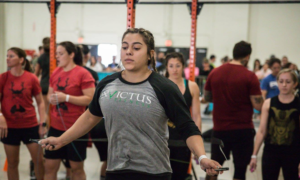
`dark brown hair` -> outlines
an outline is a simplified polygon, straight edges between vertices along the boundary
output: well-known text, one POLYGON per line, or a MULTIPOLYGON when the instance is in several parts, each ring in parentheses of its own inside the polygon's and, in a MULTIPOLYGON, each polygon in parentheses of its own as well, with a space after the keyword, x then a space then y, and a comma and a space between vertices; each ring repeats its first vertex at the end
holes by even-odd
POLYGON ((44 37, 42 41, 43 45, 43 48, 45 52, 49 52, 50 50, 50 38, 49 37, 45 37, 45 39, 44 37))
POLYGON ((126 30, 122 37, 122 41, 126 35, 129 34, 140 34, 143 38, 144 42, 147 46, 147 55, 150 56, 150 60, 148 61, 148 65, 150 65, 152 69, 156 72, 157 72, 156 66, 156 62, 154 56, 151 56, 151 50, 155 50, 155 44, 153 34, 149 31, 142 28, 130 28, 126 30))
POLYGON ((252 51, 251 44, 244 41, 239 41, 241 42, 236 43, 233 50, 233 58, 236 60, 240 60, 251 54, 252 51))
POLYGON ((76 47, 72 42, 68 41, 65 41, 60 43, 57 45, 64 47, 70 56, 71 53, 74 53, 74 57, 73 59, 74 63, 80 66, 82 66, 83 62, 82 54, 81 50, 76 47))
POLYGON ((171 58, 175 58, 179 60, 179 61, 182 65, 183 69, 185 65, 185 61, 183 56, 182 53, 174 52, 171 53, 168 53, 166 56, 166 72, 165 77, 169 77, 169 74, 167 70, 168 63, 171 58))
POLYGON ((32 70, 29 62, 26 58, 26 53, 23 49, 16 47, 10 47, 12 48, 8 49, 8 51, 10 50, 14 52, 19 58, 23 58, 24 60, 22 64, 23 67, 24 65, 24 70, 29 71, 27 72, 32 72, 32 70))

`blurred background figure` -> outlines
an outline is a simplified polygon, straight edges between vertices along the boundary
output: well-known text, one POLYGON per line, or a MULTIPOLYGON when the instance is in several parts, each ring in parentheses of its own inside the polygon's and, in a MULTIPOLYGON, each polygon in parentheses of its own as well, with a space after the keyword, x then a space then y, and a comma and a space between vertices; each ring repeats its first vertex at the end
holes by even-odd
POLYGON ((215 67, 216 56, 215 55, 211 55, 210 58, 210 64, 214 69, 215 67))
POLYGON ((106 71, 111 72, 117 72, 121 70, 118 63, 116 63, 116 56, 112 56, 112 63, 108 65, 107 69, 106 70, 106 71))
POLYGON ((259 59, 256 59, 254 62, 253 68, 253 72, 255 73, 260 70, 261 70, 262 66, 259 59))
POLYGON ((159 74, 164 75, 166 71, 165 58, 165 53, 163 52, 159 52, 157 56, 156 67, 159 74))
POLYGON ((200 69, 200 75, 204 76, 208 76, 209 74, 214 68, 209 62, 210 61, 206 58, 204 58, 202 63, 202 67, 200 69))
POLYGON ((287 57, 288 56, 283 56, 281 62, 282 67, 284 67, 289 61, 287 57))
POLYGON ((255 72, 256 75, 260 81, 272 73, 272 72, 269 68, 268 62, 267 64, 266 62, 260 70, 255 72))

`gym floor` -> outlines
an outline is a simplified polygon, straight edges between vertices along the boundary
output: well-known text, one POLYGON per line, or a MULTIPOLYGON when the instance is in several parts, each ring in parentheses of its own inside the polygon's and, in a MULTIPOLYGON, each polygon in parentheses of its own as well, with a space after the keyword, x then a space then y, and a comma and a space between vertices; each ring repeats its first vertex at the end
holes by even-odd
MULTIPOLYGON (((85 161, 84 167, 86 174, 88 180, 99 180, 100 174, 100 168, 102 163, 99 160, 98 154, 96 148, 93 146, 92 148, 88 148, 87 153, 87 158, 85 161)), ((29 170, 30 166, 30 155, 25 145, 21 145, 20 153, 19 174, 20 180, 30 180, 29 170)), ((262 180, 261 175, 261 162, 262 152, 263 146, 258 155, 258 169, 252 173, 247 168, 247 174, 246 176, 248 180, 262 180)), ((234 173, 233 169, 232 156, 229 161, 225 162, 223 166, 225 167, 229 167, 230 171, 225 172, 219 176, 219 180, 232 180, 233 174, 234 173)), ((5 155, 4 148, 2 143, 0 143, 0 180, 7 180, 6 172, 2 171, 5 161, 5 155)), ((205 131, 212 128, 212 122, 209 117, 203 115, 202 130, 205 131)), ((195 168, 198 180, 204 180, 205 172, 200 169, 199 165, 196 165, 195 161, 192 162, 195 168)), ((58 180, 65 180, 65 168, 61 163, 60 169, 58 173, 58 180)), ((255 122, 256 130, 257 130, 259 122, 255 122)), ((281 172, 279 180, 284 180, 281 172)), ((201 105, 202 110, 205 108, 204 105, 201 105)), ((211 154, 207 151, 208 158, 211 154)))

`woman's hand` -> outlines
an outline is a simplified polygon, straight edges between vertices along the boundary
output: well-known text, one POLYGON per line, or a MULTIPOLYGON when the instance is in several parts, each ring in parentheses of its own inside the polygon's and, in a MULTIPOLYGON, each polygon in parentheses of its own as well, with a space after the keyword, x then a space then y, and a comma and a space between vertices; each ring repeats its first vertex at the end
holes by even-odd
POLYGON ((50 102, 52 105, 56 105, 66 101, 66 94, 65 94, 62 92, 54 91, 56 92, 50 95, 50 102))
POLYGON ((50 137, 39 141, 39 143, 42 147, 43 148, 50 151, 57 150, 64 146, 64 145, 61 141, 59 137, 50 137))
POLYGON ((47 127, 42 125, 42 122, 39 126, 39 132, 40 138, 42 138, 47 134, 48 130, 48 128, 47 127))
POLYGON ((256 170, 257 166, 257 159, 255 158, 251 158, 250 165, 249 163, 250 169, 250 171, 253 172, 256 170))
POLYGON ((7 128, 7 124, 4 116, 2 114, 0 117, 0 139, 5 138, 7 137, 8 129, 7 128))
POLYGON ((201 169, 206 171, 207 175, 212 176, 218 175, 219 173, 221 174, 224 172, 222 171, 219 172, 217 171, 214 170, 222 167, 218 162, 217 162, 213 160, 207 159, 209 158, 206 158, 202 159, 200 163, 201 169))

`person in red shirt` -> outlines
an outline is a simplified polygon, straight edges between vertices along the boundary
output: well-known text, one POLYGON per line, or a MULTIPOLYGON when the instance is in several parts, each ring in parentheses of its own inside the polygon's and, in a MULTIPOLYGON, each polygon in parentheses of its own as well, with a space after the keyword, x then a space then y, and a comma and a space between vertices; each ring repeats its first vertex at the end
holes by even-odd
POLYGON ((1 100, 0 123, 0 138, 3 143, 8 163, 8 167, 7 171, 8 179, 18 180, 19 178, 18 168, 19 160, 20 142, 22 141, 27 146, 34 164, 35 175, 38 180, 43 179, 44 171, 42 152, 43 152, 39 145, 31 142, 30 139, 38 139, 46 134, 45 107, 42 98, 41 89, 37 77, 31 73, 30 63, 26 59, 26 54, 24 50, 16 47, 12 47, 7 52, 7 64, 10 70, 0 75, 0 96, 1 100), (40 119, 40 124, 38 124, 35 109, 33 105, 32 97, 34 97, 37 103, 40 119))
MULTIPOLYGON (((53 106, 50 113, 51 121, 48 136, 58 137, 71 127, 75 122, 85 111, 85 109, 92 99, 95 89, 95 82, 92 76, 86 69, 82 67, 82 56, 81 52, 78 52, 76 46, 72 43, 67 41, 59 44, 56 51, 56 57, 58 64, 58 66, 50 77, 48 97, 49 101, 53 106)), ((45 151, 45 175, 44 179, 56 179, 58 170, 60 165, 61 159, 65 159, 69 160, 72 171, 72 179, 76 180, 86 178, 83 167, 83 163, 86 157, 86 152, 87 142, 81 141, 75 141, 57 151, 45 151)), ((87 139, 88 135, 84 135, 80 139, 87 139)))
MULTIPOLYGON (((231 150, 233 155, 235 171, 234 176, 234 180, 241 180, 245 179, 246 168, 251 158, 255 133, 253 122, 252 123, 253 108, 260 111, 262 106, 263 100, 261 95, 260 84, 255 74, 246 68, 252 51, 251 46, 249 43, 242 41, 234 45, 233 54, 234 59, 229 63, 223 65, 213 70, 209 75, 206 82, 204 95, 205 100, 214 103, 213 118, 213 137, 220 139, 224 142, 224 148, 223 150, 228 160, 231 150)), ((222 164, 224 163, 225 159, 217 145, 212 144, 212 151, 211 158, 222 164)), ((217 177, 207 177, 207 179, 212 180, 217 179, 217 177)))

